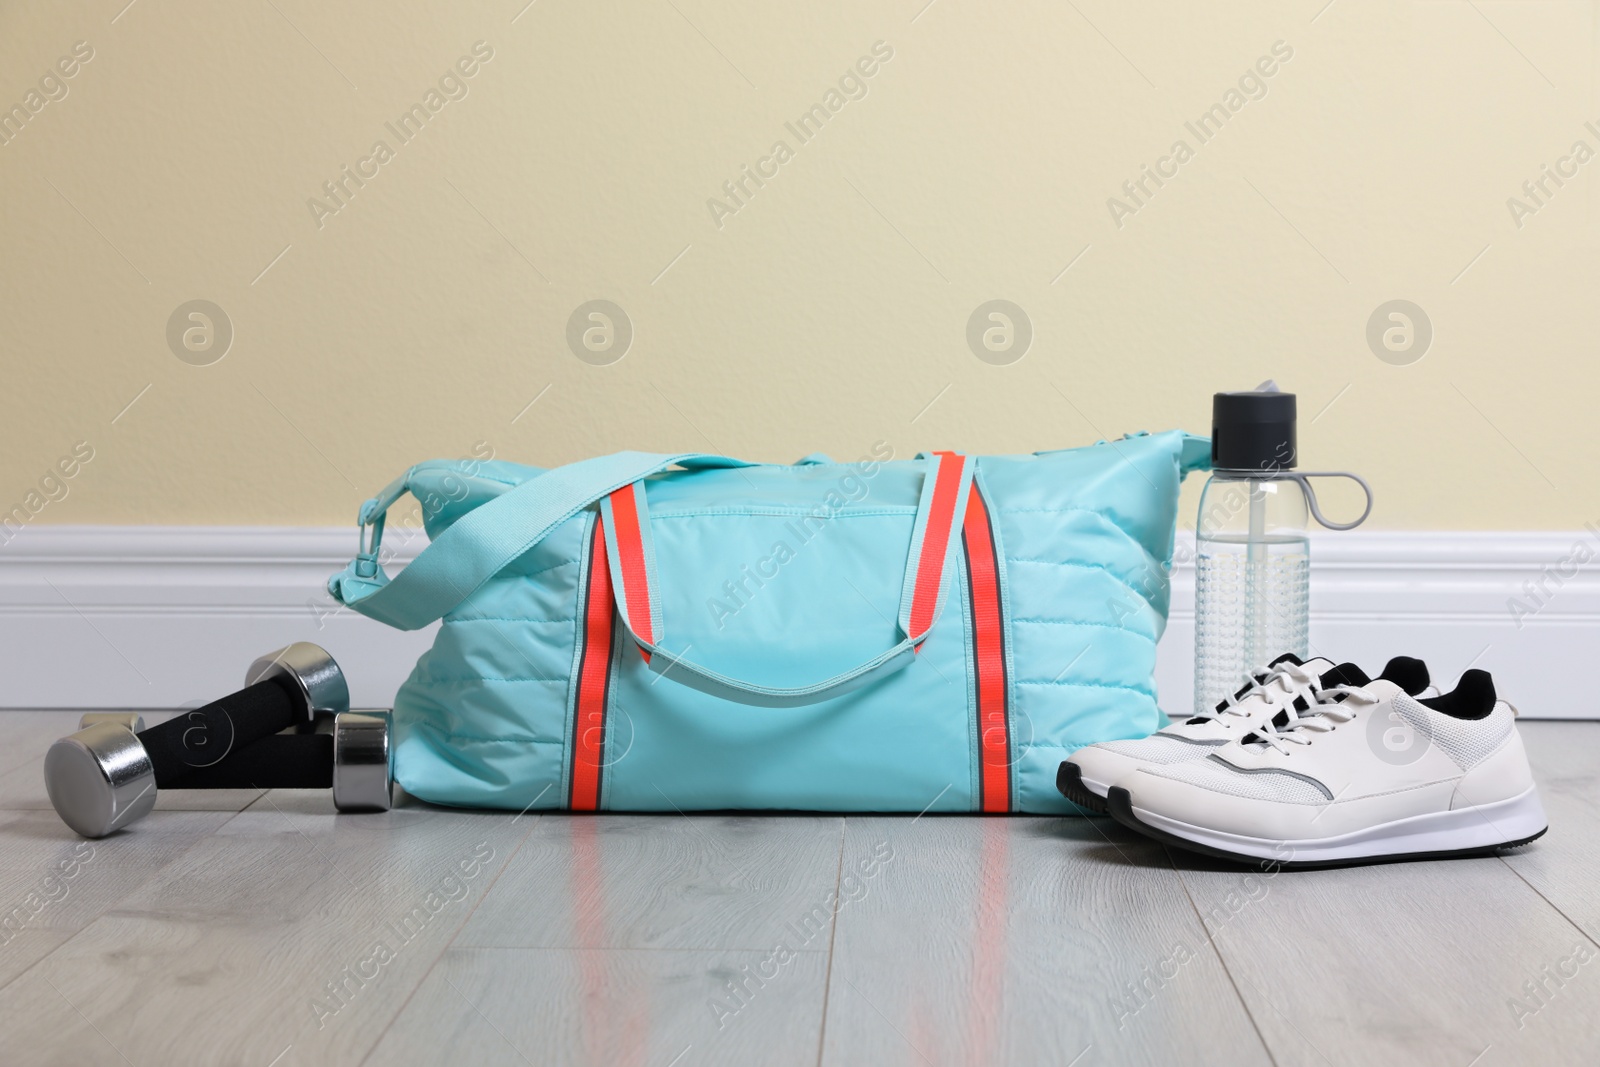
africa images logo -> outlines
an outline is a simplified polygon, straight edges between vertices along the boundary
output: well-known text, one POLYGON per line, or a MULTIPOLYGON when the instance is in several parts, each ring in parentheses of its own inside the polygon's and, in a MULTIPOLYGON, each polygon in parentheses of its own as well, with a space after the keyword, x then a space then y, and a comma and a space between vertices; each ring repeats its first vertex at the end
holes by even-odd
POLYGON ((1195 140, 1194 146, 1182 136, 1173 142, 1167 154, 1161 156, 1152 164, 1142 165, 1137 176, 1122 183, 1122 191, 1127 200, 1115 196, 1108 198, 1107 205, 1111 220, 1118 230, 1124 227, 1126 218, 1137 214, 1168 181, 1177 177, 1181 167, 1194 158, 1199 147, 1208 143, 1220 133, 1225 125, 1251 101, 1259 101, 1268 95, 1269 81, 1294 55, 1294 49, 1286 41, 1278 40, 1271 45, 1270 52, 1259 57, 1220 98, 1193 121, 1184 122, 1184 128, 1195 140))
POLYGON ((419 136, 428 122, 442 111, 449 102, 464 100, 470 92, 470 81, 495 55, 495 50, 481 39, 472 45, 470 55, 463 55, 426 90, 419 101, 402 112, 394 121, 385 123, 385 128, 394 141, 393 146, 384 138, 375 140, 368 154, 356 160, 354 167, 343 165, 335 178, 323 183, 323 197, 312 196, 307 199, 307 206, 318 229, 323 229, 327 218, 340 212, 368 182, 378 176, 382 168, 396 158, 397 150, 419 136))
POLYGON ((785 129, 795 142, 794 146, 782 138, 775 140, 767 154, 758 158, 754 165, 742 164, 738 176, 723 183, 721 192, 725 198, 709 197, 706 202, 711 220, 718 230, 722 229, 726 218, 738 213, 768 181, 776 178, 784 165, 796 158, 796 147, 807 144, 821 133, 825 125, 851 101, 863 99, 869 94, 869 80, 895 55, 893 47, 882 39, 871 46, 871 54, 862 56, 824 92, 819 102, 813 104, 792 121, 783 123, 785 129))

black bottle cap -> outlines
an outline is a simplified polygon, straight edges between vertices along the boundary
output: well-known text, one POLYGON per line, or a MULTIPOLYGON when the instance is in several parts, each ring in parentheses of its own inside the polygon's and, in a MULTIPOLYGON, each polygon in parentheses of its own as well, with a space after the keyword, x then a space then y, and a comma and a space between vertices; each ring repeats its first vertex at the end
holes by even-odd
POLYGON ((1213 398, 1212 465, 1214 469, 1253 471, 1272 471, 1293 469, 1297 464, 1296 441, 1296 395, 1279 391, 1275 383, 1268 381, 1253 391, 1215 393, 1213 398))

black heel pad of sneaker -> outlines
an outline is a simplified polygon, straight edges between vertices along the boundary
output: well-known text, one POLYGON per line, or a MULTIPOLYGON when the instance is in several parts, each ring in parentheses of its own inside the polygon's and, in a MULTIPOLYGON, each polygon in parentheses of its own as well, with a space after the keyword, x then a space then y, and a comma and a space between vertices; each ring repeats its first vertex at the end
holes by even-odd
POLYGON ((1480 669, 1470 669, 1463 673, 1454 691, 1439 696, 1419 700, 1423 705, 1455 718, 1466 720, 1484 719, 1493 711, 1497 698, 1491 674, 1480 669))
POLYGON ((1423 661, 1409 656, 1396 656, 1389 661, 1379 677, 1392 682, 1401 687, 1407 694, 1414 695, 1423 691, 1430 685, 1430 678, 1428 670, 1423 661))

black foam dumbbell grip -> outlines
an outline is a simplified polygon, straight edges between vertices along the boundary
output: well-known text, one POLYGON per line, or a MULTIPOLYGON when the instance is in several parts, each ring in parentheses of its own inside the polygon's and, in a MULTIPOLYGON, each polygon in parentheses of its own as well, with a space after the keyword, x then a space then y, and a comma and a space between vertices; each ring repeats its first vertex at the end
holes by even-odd
POLYGON ((221 761, 213 765, 192 770, 171 786, 178 789, 251 788, 269 789, 328 789, 333 785, 334 753, 333 737, 329 734, 282 734, 265 737, 231 752, 221 761))
POLYGON ((149 756, 158 789, 178 787, 188 775, 216 766, 251 747, 255 743, 290 727, 299 717, 296 699, 284 684, 269 678, 145 730, 137 735, 149 756))

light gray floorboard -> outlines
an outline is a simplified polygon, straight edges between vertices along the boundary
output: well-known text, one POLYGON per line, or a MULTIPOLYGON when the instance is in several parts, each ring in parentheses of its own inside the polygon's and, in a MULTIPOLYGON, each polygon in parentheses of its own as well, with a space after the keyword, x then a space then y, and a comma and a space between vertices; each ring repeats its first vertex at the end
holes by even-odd
POLYGON ((1583 936, 1495 857, 1307 872, 1249 873, 1178 856, 1186 883, 1233 978, 1280 1065, 1435 1064, 1446 1067, 1503 1063, 1595 1063, 1600 1055, 1600 980, 1530 1021, 1509 1006, 1540 968, 1571 955, 1583 936))
POLYGON ((1553 829, 1543 839, 1504 857, 1411 863, 1308 872, 1251 871, 1173 852, 1188 889, 1279 1064, 1413 1063, 1460 1067, 1468 1063, 1600 1063, 1600 947, 1545 898, 1550 897, 1572 918, 1591 925, 1600 915, 1594 887, 1599 874, 1600 784, 1593 769, 1600 752, 1600 723, 1526 723, 1522 726, 1553 829), (1543 982, 1544 992, 1530 991, 1528 981, 1543 982))
MULTIPOLYGON (((1523 725, 1522 730, 1551 828, 1549 833, 1534 845, 1507 855, 1504 862, 1594 939, 1600 940, 1600 723, 1549 722, 1523 725)), ((1600 987, 1600 968, 1595 968, 1594 983, 1600 987)))
POLYGON ((994 820, 931 816, 922 818, 849 818, 843 872, 857 881, 843 881, 827 1014, 825 1064, 1172 1063, 1176 1054, 1185 1062, 1268 1063, 1267 1054, 1206 936, 1163 849, 1104 820, 1033 818, 994 820))
POLYGON ((1600 1063, 1600 951, 1578 928, 1600 925, 1600 723, 1523 725, 1553 825, 1548 837, 1506 858, 1264 875, 1171 852, 1098 819, 697 815, 570 817, 446 811, 407 801, 385 816, 336 816, 325 793, 164 794, 161 809, 131 830, 100 842, 80 843, 49 812, 38 765, 48 741, 74 728, 75 713, 0 713, 0 954, 0 1064, 502 1064, 997 1063, 1257 1063, 1302 1064, 1600 1063), (393 957, 361 972, 381 941, 393 957), (48 880, 76 856, 73 877, 48 880))
POLYGON ((687 1067, 698 1064, 815 1065, 827 974, 826 952, 803 952, 779 961, 763 950, 499 949, 451 949, 367 1061, 371 1065, 506 1064, 602 1064, 620 1067, 687 1067), (741 983, 747 992, 736 1000, 728 986, 741 983), (770 975, 760 986, 750 975, 770 975))
MULTIPOLYGON (((0 1017, 12 1022, 0 1038, 0 1062, 28 1062, 21 1049, 53 1049, 64 1062, 203 1063, 302 1064, 354 1063, 377 1041, 409 994, 423 979, 537 819, 407 807, 379 815, 335 817, 326 793, 276 792, 197 842, 152 879, 0 991, 0 1017)), ((158 813, 123 836, 131 842, 166 820, 158 813)))
POLYGON ((807 913, 834 888, 843 832, 842 817, 711 815, 672 816, 620 815, 601 818, 547 815, 508 869, 495 894, 480 907, 454 944, 464 948, 570 948, 770 949, 784 932, 784 922, 807 913))
POLYGON ((149 822, 150 831, 135 839, 130 834, 99 841, 84 841, 67 832, 53 811, 0 812, 0 987, 6 985, 99 916, 123 902, 183 852, 231 817, 227 812, 174 812, 149 822))

